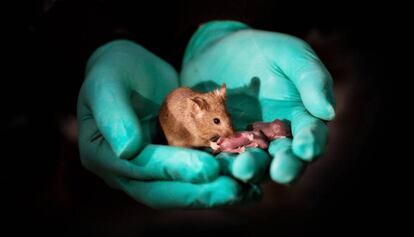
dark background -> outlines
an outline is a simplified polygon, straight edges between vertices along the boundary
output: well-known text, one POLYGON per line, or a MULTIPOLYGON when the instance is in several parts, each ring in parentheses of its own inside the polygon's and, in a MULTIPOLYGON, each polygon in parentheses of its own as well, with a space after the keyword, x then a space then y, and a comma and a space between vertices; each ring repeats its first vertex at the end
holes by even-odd
POLYGON ((6 37, 12 42, 4 45, 8 53, 3 55, 11 65, 5 64, 5 70, 11 73, 2 79, 1 108, 5 114, 1 116, 2 176, 2 209, 9 222, 17 225, 5 224, 15 231, 50 233, 62 236, 84 233, 94 236, 132 236, 157 233, 175 233, 205 236, 215 234, 257 235, 269 231, 275 235, 282 233, 299 233, 333 231, 331 233, 353 232, 360 227, 369 232, 382 230, 388 227, 388 211, 395 209, 389 198, 399 191, 392 191, 394 176, 390 176, 390 168, 379 168, 380 157, 390 155, 384 148, 391 145, 385 138, 394 133, 394 129, 384 135, 384 125, 391 123, 385 116, 392 104, 389 99, 394 92, 387 86, 390 79, 385 71, 389 64, 388 54, 394 50, 394 40, 402 36, 395 30, 402 24, 389 22, 390 13, 404 15, 387 4, 363 6, 346 1, 321 4, 278 1, 161 1, 155 0, 147 2, 94 0, 90 1, 38 0, 22 2, 5 22, 11 28, 6 37), (184 49, 191 35, 199 24, 214 19, 230 19, 242 21, 256 28, 287 33, 300 37, 311 44, 333 75, 337 102, 337 118, 329 124, 330 138, 326 154, 310 166, 297 182, 289 186, 267 183, 262 186, 266 195, 260 203, 245 207, 236 207, 202 211, 155 211, 135 202, 123 193, 109 188, 98 177, 87 171, 80 165, 76 135, 76 100, 83 78, 84 67, 90 54, 103 43, 120 37, 134 40, 170 63, 179 71, 184 49))

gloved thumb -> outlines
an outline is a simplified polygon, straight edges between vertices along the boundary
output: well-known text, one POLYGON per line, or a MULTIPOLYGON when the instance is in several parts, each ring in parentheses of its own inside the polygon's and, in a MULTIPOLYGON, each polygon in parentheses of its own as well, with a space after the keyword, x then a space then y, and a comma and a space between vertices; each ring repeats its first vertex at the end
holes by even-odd
POLYGON ((333 81, 331 75, 316 54, 307 43, 295 38, 291 37, 289 41, 291 45, 290 47, 286 47, 279 61, 279 63, 283 71, 296 86, 306 109, 314 116, 324 120, 332 120, 335 116, 335 99, 333 93, 333 81))
POLYGON ((142 135, 142 129, 137 116, 134 111, 129 97, 128 88, 119 80, 114 80, 112 75, 104 71, 99 71, 93 75, 95 76, 104 77, 109 77, 108 80, 86 80, 82 89, 87 88, 87 93, 82 93, 86 97, 87 105, 91 111, 99 131, 104 137, 106 142, 108 142, 117 157, 124 159, 132 158, 137 154, 143 142, 142 135))

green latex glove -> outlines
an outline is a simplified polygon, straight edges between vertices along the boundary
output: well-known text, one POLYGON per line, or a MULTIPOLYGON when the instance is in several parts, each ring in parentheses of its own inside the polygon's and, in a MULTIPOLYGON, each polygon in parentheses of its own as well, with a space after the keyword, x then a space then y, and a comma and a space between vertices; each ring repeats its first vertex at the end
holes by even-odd
POLYGON ((259 190, 255 187, 242 184, 231 178, 224 176, 220 176, 220 167, 218 161, 208 153, 201 151, 163 145, 152 144, 159 132, 156 125, 159 108, 166 95, 178 85, 177 73, 169 64, 140 46, 129 41, 119 40, 107 44, 99 48, 89 59, 86 70, 86 78, 79 93, 78 104, 79 148, 82 164, 89 170, 98 175, 112 187, 122 190, 139 202, 154 208, 183 208, 187 207, 198 208, 221 206, 237 203, 248 200, 257 196, 259 190))
MULTIPOLYGON (((270 122, 277 118, 290 122, 294 139, 279 139, 271 142, 268 151, 271 157, 270 172, 270 177, 280 183, 289 183, 300 175, 307 163, 313 160, 324 152, 327 140, 328 130, 323 120, 332 120, 335 115, 334 109, 335 105, 331 76, 310 46, 300 39, 284 34, 253 29, 243 23, 232 21, 212 21, 200 26, 191 39, 185 53, 181 75, 182 85, 193 87, 203 91, 207 91, 217 87, 223 83, 227 83, 228 93, 227 105, 236 129, 245 130, 248 124, 257 121, 263 121, 270 122)), ((266 169, 267 159, 267 153, 250 149, 248 154, 243 153, 239 155, 221 153, 219 156, 222 167, 226 172, 243 181, 248 182, 260 179, 266 169)))

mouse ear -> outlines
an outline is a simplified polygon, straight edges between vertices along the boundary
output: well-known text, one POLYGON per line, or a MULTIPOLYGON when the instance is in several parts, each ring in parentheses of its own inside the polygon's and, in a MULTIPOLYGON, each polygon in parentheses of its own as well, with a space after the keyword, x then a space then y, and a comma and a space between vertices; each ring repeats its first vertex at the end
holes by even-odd
POLYGON ((191 105, 192 109, 193 112, 198 113, 202 111, 200 110, 207 110, 207 104, 205 100, 199 97, 193 97, 195 98, 190 98, 189 101, 191 105))
POLYGON ((227 84, 223 83, 221 88, 220 89, 216 89, 215 91, 215 95, 216 94, 220 96, 224 99, 225 99, 227 94, 226 85, 227 84))

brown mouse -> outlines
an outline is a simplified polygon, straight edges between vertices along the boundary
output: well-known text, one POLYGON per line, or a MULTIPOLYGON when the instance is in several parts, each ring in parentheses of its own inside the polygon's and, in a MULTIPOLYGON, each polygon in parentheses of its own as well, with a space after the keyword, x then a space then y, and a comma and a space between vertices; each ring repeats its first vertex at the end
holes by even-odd
POLYGON ((168 94, 160 109, 159 120, 162 129, 169 145, 193 148, 203 148, 210 147, 210 142, 215 142, 221 137, 226 137, 231 136, 234 132, 230 116, 226 107, 226 86, 224 83, 221 88, 210 92, 204 93, 198 92, 186 87, 181 87, 174 90, 168 94))

